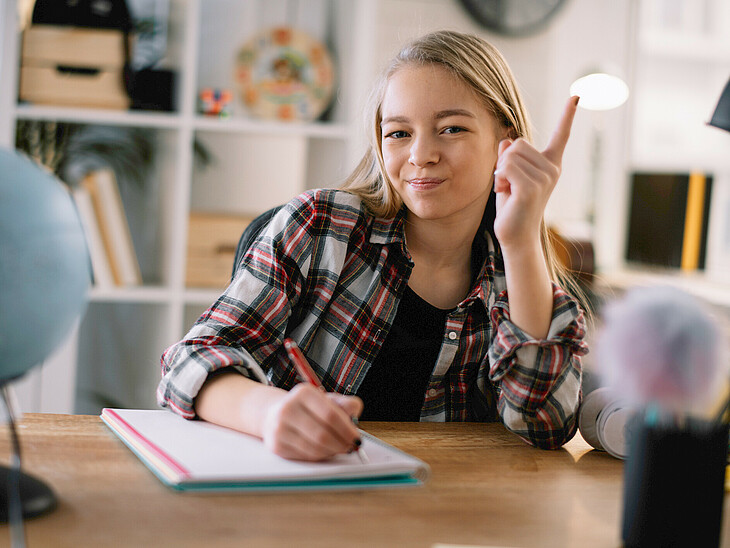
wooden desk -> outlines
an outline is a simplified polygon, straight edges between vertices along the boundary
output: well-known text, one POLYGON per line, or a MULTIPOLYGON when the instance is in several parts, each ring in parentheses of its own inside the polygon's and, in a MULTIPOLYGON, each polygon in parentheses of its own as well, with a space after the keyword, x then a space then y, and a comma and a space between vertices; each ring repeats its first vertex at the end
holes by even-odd
MULTIPOLYGON (((211 547, 216 546, 369 546, 426 547, 441 543, 520 547, 619 547, 623 462, 593 450, 578 436, 558 452, 533 449, 497 424, 443 424, 363 423, 363 429, 431 464, 433 476, 425 486, 364 491, 221 495, 178 493, 168 489, 94 416, 28 414, 22 421, 20 431, 25 470, 48 481, 61 501, 56 512, 25 522, 28 547, 173 546, 211 547)), ((0 431, 0 461, 7 463, 10 450, 7 431, 0 431)), ((9 541, 8 527, 0 525, 0 546, 9 541)), ((730 546, 726 527, 724 544, 730 546)))

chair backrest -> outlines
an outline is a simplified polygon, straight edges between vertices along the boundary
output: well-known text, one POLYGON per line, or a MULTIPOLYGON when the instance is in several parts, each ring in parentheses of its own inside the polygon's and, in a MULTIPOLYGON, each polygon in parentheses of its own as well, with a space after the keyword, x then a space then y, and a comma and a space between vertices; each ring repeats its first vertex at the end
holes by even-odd
POLYGON ((274 215, 284 206, 279 205, 263 213, 255 218, 246 228, 243 232, 240 238, 236 249, 231 277, 231 281, 235 275, 241 261, 248 249, 257 237, 266 226, 274 215))

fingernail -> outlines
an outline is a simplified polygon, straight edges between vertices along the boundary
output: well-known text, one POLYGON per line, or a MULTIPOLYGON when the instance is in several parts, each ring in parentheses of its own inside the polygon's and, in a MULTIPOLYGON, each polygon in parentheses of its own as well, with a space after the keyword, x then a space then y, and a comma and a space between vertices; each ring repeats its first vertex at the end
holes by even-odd
POLYGON ((359 447, 358 448, 362 445, 362 442, 360 438, 356 438, 354 442, 355 447, 359 447))
POLYGON ((577 106, 579 102, 580 98, 579 96, 574 96, 573 99, 574 106, 577 106))

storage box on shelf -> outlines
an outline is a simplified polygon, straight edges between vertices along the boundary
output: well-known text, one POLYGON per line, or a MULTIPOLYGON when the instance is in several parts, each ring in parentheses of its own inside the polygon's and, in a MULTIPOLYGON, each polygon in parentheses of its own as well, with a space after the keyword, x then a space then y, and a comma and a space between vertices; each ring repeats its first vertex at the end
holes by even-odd
POLYGON ((252 219, 251 217, 199 212, 192 212, 190 216, 186 276, 186 286, 191 287, 201 287, 223 290, 230 280, 234 258, 238 242, 243 231, 252 219))
POLYGON ((23 32, 19 99, 41 104, 124 109, 129 108, 130 100, 124 86, 123 72, 124 62, 124 35, 120 30, 79 28, 68 26, 32 25, 23 32))

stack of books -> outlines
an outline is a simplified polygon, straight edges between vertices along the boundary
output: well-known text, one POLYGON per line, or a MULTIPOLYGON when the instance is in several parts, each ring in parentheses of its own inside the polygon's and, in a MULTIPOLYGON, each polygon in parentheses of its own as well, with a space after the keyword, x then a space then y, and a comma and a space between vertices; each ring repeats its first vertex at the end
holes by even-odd
POLYGON ((112 170, 101 170, 89 173, 72 191, 86 235, 91 261, 95 286, 103 288, 142 285, 142 277, 137 257, 135 252, 127 219, 116 179, 112 170))

